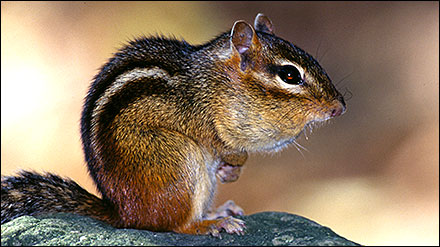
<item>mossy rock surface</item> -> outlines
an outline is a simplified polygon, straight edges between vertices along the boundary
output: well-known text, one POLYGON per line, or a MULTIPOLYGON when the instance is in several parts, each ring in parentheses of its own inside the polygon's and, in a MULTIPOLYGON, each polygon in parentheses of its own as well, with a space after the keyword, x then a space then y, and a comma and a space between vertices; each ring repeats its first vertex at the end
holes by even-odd
POLYGON ((273 245, 307 245, 311 246, 324 245, 336 245, 341 246, 358 244, 341 237, 329 229, 303 217, 291 214, 278 212, 264 212, 247 216, 237 217, 245 220, 247 228, 244 236, 226 234, 222 231, 221 238, 216 238, 209 236, 197 236, 167 232, 158 233, 144 230, 124 229, 117 229, 99 221, 86 217, 70 214, 58 214, 34 217, 30 216, 22 216, 1 226, 1 246, 12 245, 142 245, 147 246, 162 245, 213 246, 236 245, 268 246, 273 245))

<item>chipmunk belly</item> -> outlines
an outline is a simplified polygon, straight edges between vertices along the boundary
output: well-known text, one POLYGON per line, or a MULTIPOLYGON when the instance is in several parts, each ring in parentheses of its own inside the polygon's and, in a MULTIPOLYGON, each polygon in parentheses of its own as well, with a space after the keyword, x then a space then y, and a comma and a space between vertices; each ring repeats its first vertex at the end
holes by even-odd
POLYGON ((105 150, 105 152, 114 152, 112 162, 117 162, 117 166, 112 167, 111 161, 107 160, 103 172, 109 177, 118 179, 105 181, 105 188, 110 188, 106 193, 118 206, 123 226, 140 228, 161 231, 173 230, 182 225, 195 220, 201 220, 204 213, 210 205, 215 189, 215 180, 214 169, 210 169, 215 160, 190 138, 178 132, 162 128, 153 128, 146 126, 137 126, 132 129, 121 127, 120 123, 127 121, 123 113, 115 119, 115 129, 113 142, 109 140, 106 146, 113 146, 112 150, 105 150))

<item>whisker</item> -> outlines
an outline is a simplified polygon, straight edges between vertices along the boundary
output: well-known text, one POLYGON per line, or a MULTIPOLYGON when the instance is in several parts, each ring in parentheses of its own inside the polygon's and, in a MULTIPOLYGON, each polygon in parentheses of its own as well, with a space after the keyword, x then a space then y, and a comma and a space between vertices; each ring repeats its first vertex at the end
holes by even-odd
POLYGON ((301 145, 295 140, 293 143, 299 148, 307 152, 309 152, 309 150, 303 146, 301 145))
POLYGON ((309 152, 306 148, 301 145, 295 140, 291 143, 293 143, 295 147, 305 160, 305 158, 306 158, 303 152, 304 151, 309 152))
POLYGON ((321 60, 318 62, 322 64, 323 61, 325 56, 329 50, 330 49, 326 49, 322 55, 323 56, 319 59, 321 60))
POLYGON ((334 85, 338 87, 341 86, 343 85, 338 85, 341 83, 346 79, 351 76, 354 72, 355 71, 353 71, 349 73, 341 79, 336 83, 334 85))
POLYGON ((290 112, 287 112, 281 116, 282 117, 278 119, 278 121, 271 125, 274 127, 276 127, 276 125, 277 125, 286 118, 287 118, 287 117, 290 112))
POLYGON ((310 136, 313 132, 313 123, 311 123, 309 124, 305 127, 305 131, 304 131, 306 139, 307 140, 308 140, 308 136, 306 135, 307 131, 310 136))
POLYGON ((346 100, 347 101, 349 101, 352 97, 353 95, 350 90, 346 87, 345 89, 344 87, 345 93, 344 91, 343 96, 346 100), (349 96, 346 96, 347 95, 349 96))
POLYGON ((303 131, 305 139, 308 140, 307 132, 309 127, 307 125, 304 129, 304 131, 303 131))
POLYGON ((318 45, 316 52, 316 60, 320 62, 319 60, 320 60, 319 56, 319 52, 322 41, 322 39, 321 39, 318 45))

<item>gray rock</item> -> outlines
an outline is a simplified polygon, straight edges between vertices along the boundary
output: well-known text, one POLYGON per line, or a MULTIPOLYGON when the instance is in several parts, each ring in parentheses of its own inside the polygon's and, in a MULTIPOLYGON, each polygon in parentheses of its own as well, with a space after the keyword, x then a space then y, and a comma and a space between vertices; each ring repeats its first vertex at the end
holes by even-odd
POLYGON ((244 236, 232 235, 222 232, 221 239, 208 236, 197 236, 167 232, 158 233, 144 230, 124 229, 117 229, 99 221, 86 217, 70 214, 57 214, 41 216, 22 216, 1 226, 1 245, 123 245, 142 245, 146 246, 161 245, 188 245, 192 246, 211 245, 217 246, 224 245, 254 245, 258 246, 277 245, 340 245, 359 245, 340 236, 328 228, 300 216, 278 212, 264 212, 247 216, 237 217, 245 220, 247 228, 244 236))

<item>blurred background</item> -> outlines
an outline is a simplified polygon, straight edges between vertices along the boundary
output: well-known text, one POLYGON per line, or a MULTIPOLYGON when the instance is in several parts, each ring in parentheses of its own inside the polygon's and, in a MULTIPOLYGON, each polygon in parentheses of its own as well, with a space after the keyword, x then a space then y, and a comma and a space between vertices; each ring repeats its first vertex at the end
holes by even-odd
POLYGON ((243 173, 237 182, 219 186, 216 206, 231 198, 249 214, 265 211, 283 211, 303 216, 329 227, 342 236, 364 245, 439 245, 439 2, 77 2, 1 2, 1 7, 1 175, 11 175, 22 169, 53 172, 73 179, 88 190, 96 194, 96 190, 87 172, 80 143, 79 121, 84 96, 93 77, 112 54, 128 40, 143 34, 161 34, 183 38, 191 44, 200 44, 231 28, 235 20, 242 19, 252 23, 257 13, 262 12, 271 18, 275 26, 275 33, 304 49, 317 58, 346 98, 347 111, 344 115, 313 131, 306 140, 303 136, 297 141, 308 150, 299 152, 294 146, 275 154, 254 154, 250 156, 243 173))

